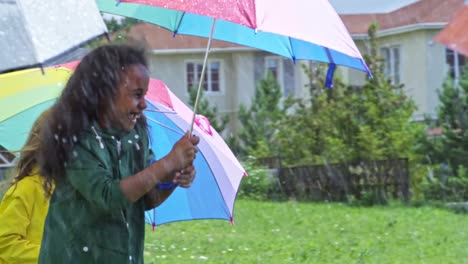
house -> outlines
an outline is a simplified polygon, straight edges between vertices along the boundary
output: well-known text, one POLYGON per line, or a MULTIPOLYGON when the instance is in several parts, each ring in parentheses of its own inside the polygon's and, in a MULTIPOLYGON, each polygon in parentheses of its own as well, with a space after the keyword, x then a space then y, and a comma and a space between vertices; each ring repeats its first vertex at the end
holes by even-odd
MULTIPOLYGON (((254 95, 257 82, 265 77, 267 69, 273 72, 279 82, 284 95, 301 96, 306 79, 299 63, 294 64, 292 60, 252 48, 241 46, 235 44, 213 40, 209 54, 206 72, 206 80, 204 84, 204 95, 212 104, 217 106, 220 114, 228 114, 232 120, 237 120, 237 114, 240 104, 250 105, 251 99, 254 95)), ((150 52, 149 60, 151 76, 164 81, 173 92, 183 101, 187 103, 189 99, 189 88, 198 85, 198 78, 200 77, 208 39, 180 34, 175 36, 169 31, 151 24, 141 23, 131 28, 128 34, 129 38, 138 43, 143 43, 150 52)), ((238 122, 231 122, 225 133, 237 131, 238 122)))
MULTIPOLYGON (((380 49, 380 53, 386 61, 385 70, 392 82, 398 84, 404 84, 404 91, 415 101, 418 108, 413 117, 417 121, 422 120, 426 114, 435 118, 438 102, 437 89, 442 88, 442 83, 448 73, 455 74, 455 64, 454 53, 433 39, 443 28, 463 5, 464 0, 396 0, 392 1, 384 0, 330 0, 348 29, 361 53, 366 53, 368 41, 367 33, 368 25, 375 22, 379 24, 378 38, 380 49)), ((358 85, 363 83, 365 75, 353 70, 342 69, 343 75, 348 83, 358 85)), ((462 67, 465 60, 459 53, 458 67, 462 67)))
MULTIPOLYGON (((380 53, 386 59, 385 70, 392 82, 404 85, 405 92, 416 101, 418 108, 414 115, 414 120, 422 120, 425 115, 435 116, 435 110, 438 103, 436 90, 441 87, 443 81, 449 71, 453 71, 454 63, 454 53, 432 40, 463 4, 463 0, 393 0, 330 0, 362 53, 367 53, 368 49, 367 30, 370 24, 375 22, 379 24, 378 38, 380 53)), ((205 96, 219 109, 220 113, 230 115, 231 120, 236 120, 240 102, 248 105, 255 91, 256 84, 265 76, 267 70, 271 70, 278 80, 284 96, 291 95, 301 97, 306 95, 305 85, 308 81, 300 66, 311 62, 302 61, 295 62, 263 51, 226 42, 214 41, 208 59, 207 80, 204 84, 205 96)), ((190 87, 198 84, 207 42, 204 38, 180 35, 173 36, 171 32, 153 25, 143 23, 130 28, 129 35, 134 40, 146 43, 148 49, 151 50, 150 59, 151 76, 163 80, 183 101, 188 102, 190 87)), ((341 67, 339 73, 347 84, 362 85, 367 77, 365 73, 355 70, 341 67)), ((236 131, 238 123, 232 121, 229 131, 236 131)), ((460 67, 464 62, 464 58, 460 57, 460 67)))

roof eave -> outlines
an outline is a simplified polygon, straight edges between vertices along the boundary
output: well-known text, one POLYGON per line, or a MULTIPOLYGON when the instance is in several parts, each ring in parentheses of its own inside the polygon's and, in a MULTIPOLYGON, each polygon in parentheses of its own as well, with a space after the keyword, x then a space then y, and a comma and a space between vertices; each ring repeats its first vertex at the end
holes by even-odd
MULTIPOLYGON (((447 23, 445 22, 431 22, 429 23, 420 23, 391 28, 383 30, 379 30, 377 33, 377 37, 382 37, 406 33, 414 31, 423 30, 438 30, 443 28, 447 23)), ((352 38, 356 40, 363 40, 368 39, 368 35, 363 33, 358 33, 356 34, 352 34, 352 38)))
MULTIPOLYGON (((159 55, 178 54, 186 54, 201 53, 205 53, 207 49, 203 48, 185 48, 183 49, 155 49, 151 50, 151 54, 159 55)), ((247 47, 229 47, 225 48, 214 48, 210 49, 209 53, 222 53, 229 52, 227 53, 238 52, 248 52, 255 51, 258 49, 247 47)))

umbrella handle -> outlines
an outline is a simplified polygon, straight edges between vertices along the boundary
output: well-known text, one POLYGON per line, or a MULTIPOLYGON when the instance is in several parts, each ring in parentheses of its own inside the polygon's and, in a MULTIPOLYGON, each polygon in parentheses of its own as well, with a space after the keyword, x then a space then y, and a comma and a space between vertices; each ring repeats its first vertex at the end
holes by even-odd
POLYGON ((193 131, 193 128, 195 120, 198 104, 201 89, 204 79, 205 73, 208 56, 210 49, 215 27, 216 21, 215 17, 212 24, 211 29, 211 30, 206 49, 204 59, 201 75, 197 91, 197 95, 195 100, 193 112, 193 115, 189 132, 189 136, 191 136, 193 131))

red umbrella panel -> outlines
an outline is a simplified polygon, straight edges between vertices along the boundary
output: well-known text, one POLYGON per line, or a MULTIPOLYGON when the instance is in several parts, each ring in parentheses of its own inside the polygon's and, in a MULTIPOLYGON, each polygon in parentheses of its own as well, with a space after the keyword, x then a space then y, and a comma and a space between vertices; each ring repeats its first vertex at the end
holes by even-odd
POLYGON ((468 0, 467 0, 461 8, 455 15, 454 17, 443 29, 435 38, 436 41, 455 51, 468 57, 468 0))

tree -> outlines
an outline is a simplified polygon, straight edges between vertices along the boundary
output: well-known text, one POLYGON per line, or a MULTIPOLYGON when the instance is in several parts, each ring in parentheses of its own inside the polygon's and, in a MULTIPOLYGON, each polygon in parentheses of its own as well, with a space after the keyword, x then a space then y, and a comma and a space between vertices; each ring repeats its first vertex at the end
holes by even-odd
POLYGON ((108 30, 108 40, 98 39, 91 41, 88 45, 89 47, 94 48, 108 43, 121 44, 127 42, 128 37, 127 36, 128 32, 132 26, 136 25, 140 21, 133 18, 123 18, 120 20, 118 20, 113 17, 110 19, 105 19, 104 21, 108 30))
POLYGON ((438 93, 440 104, 437 112, 438 122, 442 129, 442 135, 439 142, 434 142, 433 147, 434 152, 430 153, 437 163, 447 162, 450 168, 457 174, 458 167, 468 168, 468 162, 466 159, 468 152, 468 66, 465 66, 460 77, 458 87, 450 76, 444 81, 442 89, 438 93), (439 143, 439 147, 435 144, 439 143))
POLYGON ((420 125, 409 122, 416 106, 403 92, 403 85, 393 85, 385 75, 383 68, 383 60, 377 54, 377 44, 376 37, 377 25, 373 25, 369 28, 370 54, 364 56, 373 74, 373 79, 368 79, 362 87, 348 87, 337 76, 334 81, 335 85, 332 89, 324 87, 325 69, 324 65, 317 65, 312 69, 304 68, 310 79, 309 86, 310 99, 298 99, 293 102, 295 111, 277 127, 281 129, 276 140, 280 143, 282 155, 285 161, 291 165, 309 163, 389 159, 408 157, 412 152, 411 147, 415 141, 415 137, 422 129, 420 125))
MULTIPOLYGON (((219 115, 217 106, 211 106, 208 100, 204 97, 204 93, 203 88, 200 92, 198 105, 196 110, 197 114, 200 114, 206 117, 210 121, 210 125, 218 132, 220 133, 225 130, 226 126, 229 121, 229 116, 225 114, 226 115, 219 115)), ((197 94, 197 87, 192 87, 189 92, 189 103, 192 107, 194 106, 197 94)))
POLYGON ((370 50, 370 54, 363 55, 374 77, 369 79, 363 87, 357 94, 355 103, 357 112, 355 115, 360 119, 354 120, 360 129, 357 148, 363 151, 356 153, 358 158, 365 158, 369 159, 409 157, 412 151, 411 147, 415 141, 415 137, 421 131, 422 127, 416 123, 410 122, 413 112, 417 109, 414 101, 407 97, 404 92, 402 84, 393 84, 385 75, 383 67, 384 60, 378 56, 378 45, 376 37, 378 26, 374 24, 369 27, 370 50))
POLYGON ((244 104, 240 104, 239 116, 239 120, 241 124, 241 128, 239 133, 240 155, 252 154, 263 157, 275 156, 279 154, 278 149, 274 149, 276 145, 273 141, 273 136, 278 130, 278 125, 285 115, 285 110, 280 108, 280 102, 282 95, 280 87, 276 80, 270 71, 266 77, 259 82, 254 96, 248 109, 244 104))

